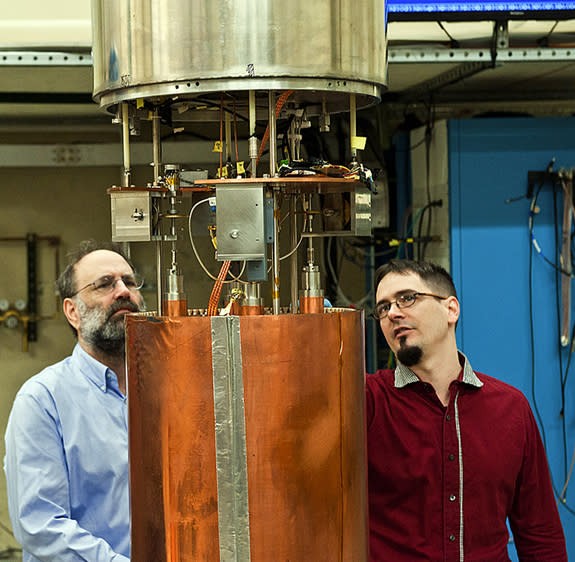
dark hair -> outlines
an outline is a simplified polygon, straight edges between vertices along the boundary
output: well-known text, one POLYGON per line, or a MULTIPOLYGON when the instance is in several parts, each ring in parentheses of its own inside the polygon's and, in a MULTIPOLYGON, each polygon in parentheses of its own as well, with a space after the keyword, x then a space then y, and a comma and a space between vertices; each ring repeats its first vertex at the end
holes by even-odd
MULTIPOLYGON (((75 248, 68 253, 68 264, 56 282, 56 288, 62 300, 73 297, 77 290, 75 266, 82 258, 91 253, 98 250, 108 250, 116 253, 124 258, 134 271, 134 266, 124 251, 120 244, 112 242, 101 242, 91 239, 83 241, 75 248)), ((73 333, 77 336, 77 330, 72 326, 73 333)))
POLYGON ((432 290, 451 296, 457 297, 457 293, 452 279, 450 275, 444 268, 437 264, 431 262, 400 259, 393 259, 381 266, 376 270, 375 277, 375 291, 381 281, 388 273, 395 273, 401 275, 406 275, 413 272, 429 285, 432 290))

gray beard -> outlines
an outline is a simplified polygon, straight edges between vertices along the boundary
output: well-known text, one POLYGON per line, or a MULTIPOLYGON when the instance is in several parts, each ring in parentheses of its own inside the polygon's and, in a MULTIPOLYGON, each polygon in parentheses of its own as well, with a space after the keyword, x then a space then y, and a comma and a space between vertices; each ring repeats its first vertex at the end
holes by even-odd
POLYGON ((119 302, 117 301, 106 310, 100 304, 89 308, 79 297, 78 302, 78 308, 81 323, 80 328, 82 336, 87 343, 95 349, 110 357, 121 358, 125 357, 125 347, 124 316, 115 317, 111 317, 118 307, 128 306, 136 312, 142 309, 131 301, 123 300, 119 302))
POLYGON ((419 363, 421 359, 423 354, 423 350, 418 346, 402 346, 396 353, 398 361, 407 367, 411 367, 419 363))

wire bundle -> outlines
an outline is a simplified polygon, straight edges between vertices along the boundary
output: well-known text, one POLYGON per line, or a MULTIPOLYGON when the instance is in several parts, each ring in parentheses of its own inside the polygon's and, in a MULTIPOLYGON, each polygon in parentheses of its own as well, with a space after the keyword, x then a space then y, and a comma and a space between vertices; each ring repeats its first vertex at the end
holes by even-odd
POLYGON ((231 261, 228 260, 223 262, 219 273, 216 281, 213 286, 209 301, 209 303, 207 311, 207 315, 211 317, 217 315, 218 306, 224 281, 230 269, 231 261))

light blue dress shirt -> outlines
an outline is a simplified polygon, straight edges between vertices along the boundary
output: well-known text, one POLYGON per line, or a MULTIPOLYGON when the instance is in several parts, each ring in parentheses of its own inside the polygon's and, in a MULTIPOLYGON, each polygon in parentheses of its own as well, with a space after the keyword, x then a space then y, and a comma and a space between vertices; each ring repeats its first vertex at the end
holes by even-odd
POLYGON ((129 490, 127 412, 126 398, 119 390, 116 374, 76 345, 72 355, 64 360, 45 369, 25 383, 16 396, 7 427, 5 467, 10 515, 15 536, 24 549, 23 562, 52 561, 128 562, 130 553, 129 490))

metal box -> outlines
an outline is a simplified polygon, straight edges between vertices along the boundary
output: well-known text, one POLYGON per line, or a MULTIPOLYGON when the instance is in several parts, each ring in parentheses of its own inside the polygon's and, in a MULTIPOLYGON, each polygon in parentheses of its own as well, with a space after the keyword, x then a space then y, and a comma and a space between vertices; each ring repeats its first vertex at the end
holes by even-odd
POLYGON ((111 201, 112 240, 118 242, 149 241, 152 239, 151 200, 151 194, 148 192, 111 192, 111 201))
POLYGON ((265 258, 266 242, 264 222, 265 212, 265 197, 263 184, 254 183, 249 185, 235 186, 228 185, 216 188, 217 257, 219 261, 230 260, 260 260, 265 258))

